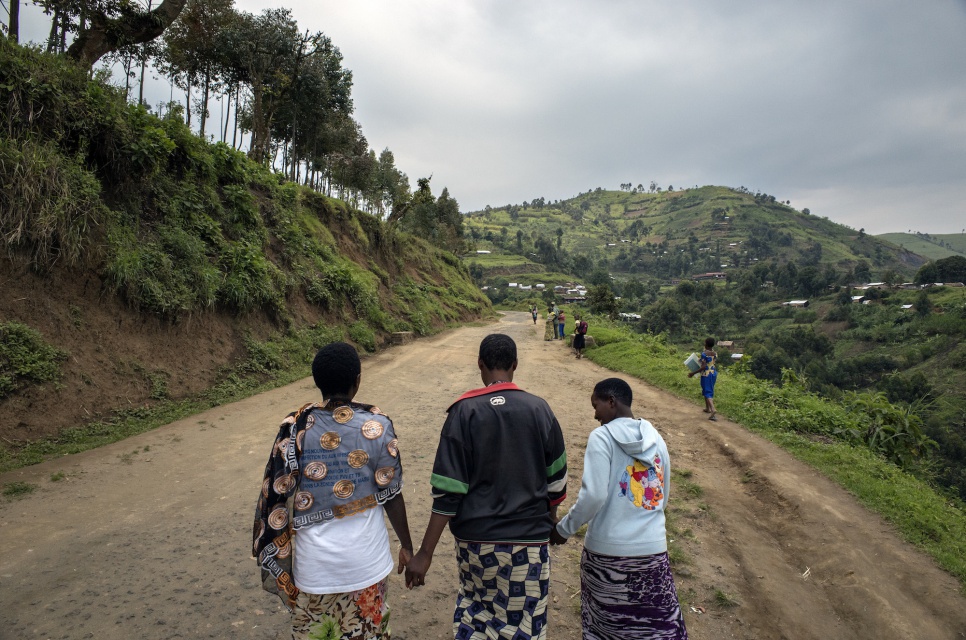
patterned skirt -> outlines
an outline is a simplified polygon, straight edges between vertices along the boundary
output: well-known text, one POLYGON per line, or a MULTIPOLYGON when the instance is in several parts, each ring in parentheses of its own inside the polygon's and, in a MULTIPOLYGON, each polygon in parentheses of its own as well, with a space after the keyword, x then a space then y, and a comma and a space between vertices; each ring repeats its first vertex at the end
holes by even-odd
POLYGON ((555 322, 548 318, 547 323, 546 321, 544 340, 547 341, 554 340, 556 337, 556 328, 557 326, 555 322))
POLYGON ((663 639, 684 640, 688 638, 666 552, 642 557, 616 557, 596 554, 584 548, 581 562, 581 607, 583 640, 650 640, 663 639))
POLYGON ((456 547, 460 581, 454 616, 454 640, 544 640, 546 636, 547 610, 550 570, 548 545, 524 546, 504 544, 486 544, 457 541, 456 547))
POLYGON ((388 582, 387 578, 369 587, 353 592, 318 595, 301 592, 297 595, 292 621, 292 640, 390 640, 389 620, 390 614, 386 599, 388 582))

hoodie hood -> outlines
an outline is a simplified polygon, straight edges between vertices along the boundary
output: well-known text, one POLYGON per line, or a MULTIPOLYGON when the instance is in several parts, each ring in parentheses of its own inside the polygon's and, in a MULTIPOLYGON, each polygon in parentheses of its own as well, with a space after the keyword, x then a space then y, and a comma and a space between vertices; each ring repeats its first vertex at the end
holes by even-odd
POLYGON ((651 464, 654 458, 659 452, 660 437, 656 429, 647 420, 631 418, 618 418, 602 426, 625 453, 638 460, 651 464))

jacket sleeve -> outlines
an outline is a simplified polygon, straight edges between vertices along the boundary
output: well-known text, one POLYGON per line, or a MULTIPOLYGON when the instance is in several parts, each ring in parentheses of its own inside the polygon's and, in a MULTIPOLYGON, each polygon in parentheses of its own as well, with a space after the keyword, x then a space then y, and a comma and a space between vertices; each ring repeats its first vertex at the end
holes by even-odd
POLYGON ((584 470, 576 503, 557 525, 557 531, 564 537, 568 538, 574 535, 579 528, 594 518, 606 501, 608 492, 611 461, 611 453, 604 436, 598 429, 590 434, 584 457, 584 470))
POLYGON ((443 515, 454 516, 469 488, 470 462, 460 430, 460 411, 462 407, 458 404, 450 410, 442 430, 430 481, 432 488, 433 505, 432 511, 443 515))
POLYGON ((285 503, 286 495, 276 492, 275 480, 283 476, 287 472, 285 455, 283 446, 289 442, 292 427, 295 423, 295 413, 291 413, 282 423, 273 444, 271 452, 263 474, 261 489, 257 500, 255 513, 252 554, 257 558, 265 547, 270 543, 277 533, 278 528, 271 526, 269 519, 270 513, 281 504, 285 503))
POLYGON ((556 506, 563 502, 567 496, 567 489, 568 475, 566 449, 564 439, 560 425, 553 413, 550 411, 551 424, 546 445, 545 457, 547 467, 546 471, 549 501, 551 505, 556 506))

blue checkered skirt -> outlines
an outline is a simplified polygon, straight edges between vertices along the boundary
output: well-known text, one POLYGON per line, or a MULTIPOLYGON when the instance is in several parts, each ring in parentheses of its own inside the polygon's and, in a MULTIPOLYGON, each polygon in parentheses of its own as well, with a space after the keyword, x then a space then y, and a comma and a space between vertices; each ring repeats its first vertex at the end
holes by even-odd
POLYGON ((454 616, 454 640, 544 640, 546 636, 547 610, 550 573, 549 553, 547 544, 531 546, 500 544, 487 544, 457 541, 456 547, 460 581, 454 616))

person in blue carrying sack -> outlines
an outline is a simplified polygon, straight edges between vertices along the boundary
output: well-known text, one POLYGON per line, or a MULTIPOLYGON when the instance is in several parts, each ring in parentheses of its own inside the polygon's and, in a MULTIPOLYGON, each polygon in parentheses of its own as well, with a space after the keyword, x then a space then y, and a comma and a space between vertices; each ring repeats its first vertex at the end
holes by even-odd
POLYGON ((638 640, 663 639, 686 640, 688 636, 669 563, 665 519, 670 486, 670 464, 667 447, 661 435, 648 420, 634 418, 631 408, 632 390, 624 380, 609 377, 596 385, 591 397, 596 419, 601 425, 589 435, 585 452, 582 482, 576 502, 551 532, 551 544, 563 544, 588 522, 581 562, 581 611, 583 640, 638 640))
POLYGON ((710 413, 709 420, 713 421, 717 421, 716 414, 716 409, 714 403, 714 390, 717 374, 717 354, 714 350, 715 342, 713 338, 710 337, 705 340, 704 349, 700 355, 700 360, 701 366, 699 370, 688 374, 689 378, 700 373, 701 377, 701 387, 706 406, 705 405, 704 413, 710 413))

